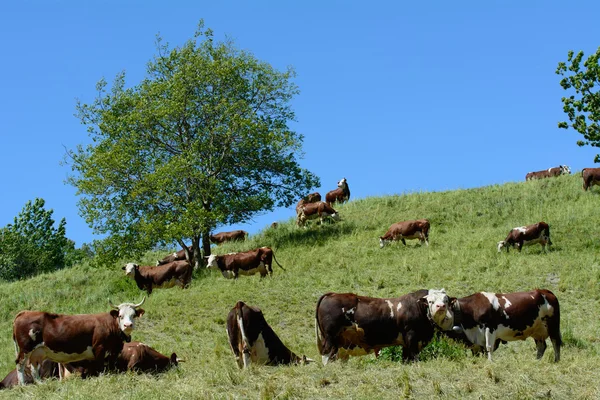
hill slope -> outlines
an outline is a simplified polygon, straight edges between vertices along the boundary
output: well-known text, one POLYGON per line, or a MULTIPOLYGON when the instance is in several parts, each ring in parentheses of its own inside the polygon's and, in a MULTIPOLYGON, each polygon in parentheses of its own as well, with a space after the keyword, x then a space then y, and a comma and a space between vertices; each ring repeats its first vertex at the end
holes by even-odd
MULTIPOLYGON (((96 399, 133 398, 394 398, 403 397, 480 398, 598 398, 600 374, 598 306, 600 276, 598 190, 582 192, 580 174, 541 181, 505 184, 475 189, 433 193, 419 193, 357 200, 338 207, 344 220, 337 224, 297 229, 290 220, 247 241, 216 249, 222 253, 270 245, 286 272, 275 266, 273 279, 241 276, 237 282, 226 280, 216 271, 198 271, 189 290, 173 289, 155 291, 144 306, 145 312, 132 336, 167 354, 173 351, 187 360, 180 368, 158 376, 123 374, 83 380, 56 381, 0 392, 0 398, 92 398, 96 399), (351 359, 347 364, 337 363, 322 367, 314 340, 314 307, 319 296, 327 291, 350 292, 379 297, 397 296, 421 288, 443 288, 452 296, 465 296, 480 290, 503 292, 526 290, 539 287, 552 290, 561 301, 561 328, 565 345, 560 363, 554 365, 551 345, 541 361, 535 361, 535 345, 531 339, 499 347, 492 364, 483 357, 474 357, 453 342, 437 341, 416 364, 404 364, 372 356, 351 359), (290 348, 319 362, 303 367, 254 367, 247 371, 238 370, 226 339, 224 322, 228 312, 238 299, 260 307, 272 327, 290 348), (496 253, 496 245, 512 227, 543 221, 549 222, 554 245, 551 252, 543 255, 539 245, 524 248, 523 252, 496 253), (414 241, 379 249, 378 239, 394 221, 427 217, 431 221, 430 247, 420 246, 414 241)), ((12 318, 21 309, 39 309, 63 313, 90 313, 108 310, 107 297, 116 302, 139 300, 143 295, 116 264, 112 270, 95 270, 84 265, 20 282, 0 285, 0 379, 14 367, 14 349, 11 336, 12 318)), ((149 253, 143 262, 152 262, 158 255, 149 253)))

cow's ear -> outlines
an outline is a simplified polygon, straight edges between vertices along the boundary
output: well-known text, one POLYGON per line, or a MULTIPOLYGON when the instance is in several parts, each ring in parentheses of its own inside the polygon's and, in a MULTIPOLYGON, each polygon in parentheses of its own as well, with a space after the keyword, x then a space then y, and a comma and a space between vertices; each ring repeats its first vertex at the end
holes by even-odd
POLYGON ((118 318, 119 314, 119 312, 120 311, 113 309, 109 312, 110 314, 113 318, 118 318))
POLYGON ((454 306, 457 300, 457 298, 455 297, 449 297, 449 304, 450 306, 454 306))
POLYGON ((418 302, 422 303, 426 305, 428 305, 428 301, 426 297, 422 297, 418 299, 418 302))
POLYGON ((126 270, 126 267, 124 266, 120 269, 125 270, 126 270))
POLYGON ((137 308, 136 311, 136 315, 137 317, 141 317, 145 312, 145 310, 140 308, 137 308))

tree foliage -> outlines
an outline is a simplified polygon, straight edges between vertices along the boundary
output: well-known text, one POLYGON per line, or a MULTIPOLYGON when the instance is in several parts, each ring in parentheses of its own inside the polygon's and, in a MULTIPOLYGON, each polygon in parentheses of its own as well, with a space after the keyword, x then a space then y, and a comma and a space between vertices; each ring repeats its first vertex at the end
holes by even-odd
POLYGON ((290 102, 299 90, 292 81, 295 75, 291 68, 281 72, 247 52, 237 49, 231 41, 216 42, 210 29, 204 31, 202 21, 195 36, 181 47, 171 48, 157 37, 157 54, 147 65, 147 75, 138 85, 126 87, 124 73, 118 74, 110 88, 103 78, 97 85, 98 96, 89 104, 77 101, 77 114, 92 140, 91 144, 78 147, 68 153, 74 174, 68 180, 78 189, 80 211, 95 232, 108 235, 103 242, 114 258, 138 254, 157 244, 191 242, 198 257, 200 237, 205 254, 210 254, 209 233, 218 226, 243 222, 260 213, 282 206, 286 207, 319 183, 315 175, 299 166, 303 137, 288 126, 295 117, 290 102))
POLYGON ((14 223, 0 229, 0 279, 9 280, 15 280, 32 276, 44 272, 48 272, 63 268, 67 265, 65 257, 74 247, 74 243, 66 238, 66 219, 62 219, 56 228, 52 216, 53 210, 44 210, 45 203, 44 199, 36 198, 34 202, 28 201, 18 216, 14 218, 14 223))
MULTIPOLYGON (((597 51, 582 62, 584 55, 583 50, 576 54, 572 51, 568 52, 567 62, 559 62, 556 73, 563 76, 559 84, 567 91, 575 91, 575 95, 562 98, 564 112, 567 114, 569 121, 558 122, 558 127, 566 129, 571 127, 584 136, 584 140, 576 141, 579 146, 589 145, 600 148, 600 93, 597 88, 600 83, 600 69, 599 65, 600 51, 600 46, 597 51)), ((600 162, 600 155, 596 155, 593 162, 600 162)))

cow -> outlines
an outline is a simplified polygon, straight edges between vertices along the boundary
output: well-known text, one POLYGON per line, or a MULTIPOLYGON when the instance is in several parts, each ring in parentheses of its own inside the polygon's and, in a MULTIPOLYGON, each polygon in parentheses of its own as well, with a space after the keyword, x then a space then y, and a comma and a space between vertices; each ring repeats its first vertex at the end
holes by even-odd
POLYGON ((140 290, 146 290, 149 296, 155 288, 170 288, 177 285, 183 288, 188 287, 191 281, 193 268, 186 260, 181 261, 176 261, 166 264, 158 266, 140 266, 134 263, 128 263, 122 267, 126 275, 133 279, 140 290))
POLYGON ((305 364, 312 361, 304 356, 300 357, 286 347, 266 321, 261 310, 257 307, 250 306, 239 300, 228 314, 226 329, 230 346, 239 368, 248 368, 251 363, 273 366, 287 364, 305 364))
POLYGON ((307 195, 300 199, 296 207, 296 213, 298 214, 300 210, 300 209, 304 204, 315 203, 316 203, 321 201, 321 197, 320 193, 316 192, 307 195))
MULTIPOLYGON (((165 257, 161 260, 157 260, 156 265, 157 266, 166 264, 171 263, 175 261, 181 261, 186 260, 186 254, 184 249, 182 249, 169 255, 165 257)), ((188 249, 191 254, 193 253, 193 247, 189 245, 188 249)))
POLYGON ((419 239, 422 244, 424 242, 427 246, 429 245, 428 240, 429 235, 430 223, 427 219, 420 219, 418 220, 411 220, 399 222, 392 224, 384 236, 379 237, 380 248, 383 248, 387 242, 400 240, 406 246, 405 239, 419 239))
POLYGON ((272 261, 274 260, 280 268, 284 269, 276 259, 271 248, 267 247, 262 247, 257 249, 251 250, 245 252, 233 253, 222 255, 218 255, 212 254, 207 257, 207 268, 219 269, 224 277, 230 279, 230 278, 237 279, 239 275, 253 275, 258 272, 262 278, 268 274, 272 277, 272 261))
POLYGON ((241 230, 233 230, 235 231, 215 233, 214 235, 210 234, 210 241, 215 244, 219 245, 226 242, 235 241, 245 241, 248 235, 247 231, 241 230))
POLYGON ((492 361, 492 352, 496 350, 500 342, 504 343, 517 340, 524 340, 531 337, 535 340, 537 351, 537 359, 541 359, 546 349, 546 339, 550 337, 554 350, 554 362, 559 361, 562 342, 560 331, 560 311, 558 299, 551 291, 544 289, 537 289, 527 292, 501 293, 479 292, 463 298, 453 298, 450 302, 454 318, 453 330, 465 336, 472 345, 473 353, 484 350, 492 361))
POLYGON ((172 353, 169 357, 162 354, 151 347, 141 342, 134 341, 129 343, 125 343, 116 361, 116 370, 122 372, 130 371, 143 372, 163 372, 172 367, 176 367, 181 360, 177 357, 176 353, 172 353))
POLYGON ((339 187, 331 191, 326 194, 326 202, 330 205, 336 202, 341 203, 349 201, 350 197, 350 192, 348 184, 346 178, 342 178, 337 185, 339 187))
POLYGON ((339 213, 334 209, 326 202, 320 202, 316 203, 309 203, 302 205, 298 211, 297 218, 297 225, 300 227, 305 226, 306 220, 319 219, 320 224, 322 224, 325 218, 330 218, 335 221, 339 221, 340 219, 339 213))
POLYGON ((584 168, 582 171, 583 185, 583 189, 586 191, 594 185, 600 185, 600 168, 584 168))
POLYGON ((273 222, 270 226, 271 229, 277 229, 279 227, 279 223, 277 222, 273 222))
MULTIPOLYGON (((39 372, 40 379, 44 379, 57 378, 61 377, 63 374, 59 372, 59 368, 61 368, 61 364, 59 364, 49 359, 45 359, 40 363, 39 372)), ((18 385, 19 384, 18 377, 17 369, 15 368, 7 374, 7 375, 0 383, 0 389, 8 389, 18 385)), ((26 369, 24 372, 24 384, 31 384, 35 382, 29 370, 26 369)))
POLYGON ((32 377, 37 383, 40 379, 39 369, 41 361, 48 359, 60 363, 67 363, 85 360, 95 360, 90 366, 91 373, 104 368, 105 358, 113 366, 125 342, 130 342, 135 319, 143 315, 145 310, 139 308, 145 301, 145 296, 139 304, 125 303, 115 306, 108 300, 112 310, 106 313, 70 315, 58 314, 39 311, 22 311, 17 314, 13 323, 13 339, 17 354, 16 359, 18 380, 21 385, 25 384, 24 369, 30 363, 32 377))
POLYGON ((561 175, 567 175, 571 173, 571 171, 569 167, 565 165, 560 165, 557 167, 553 167, 546 170, 530 172, 526 174, 526 181, 537 179, 541 179, 551 177, 555 177, 561 175))
POLYGON ((324 365, 336 359, 347 360, 350 355, 363 355, 373 352, 377 355, 381 349, 390 346, 399 345, 403 347, 403 361, 417 360, 419 352, 433 337, 436 327, 445 330, 451 329, 453 325, 453 315, 449 305, 449 299, 444 289, 423 289, 395 298, 376 298, 361 296, 351 293, 327 293, 319 298, 316 308, 316 331, 317 347, 324 365))
POLYGON ((549 246, 553 244, 550 238, 550 234, 549 225, 542 221, 535 224, 514 228, 510 231, 505 240, 498 242, 497 247, 498 252, 501 252, 502 248, 506 248, 507 253, 509 251, 509 247, 516 247, 519 253, 524 245, 540 244, 544 252, 546 251, 546 244, 549 246))

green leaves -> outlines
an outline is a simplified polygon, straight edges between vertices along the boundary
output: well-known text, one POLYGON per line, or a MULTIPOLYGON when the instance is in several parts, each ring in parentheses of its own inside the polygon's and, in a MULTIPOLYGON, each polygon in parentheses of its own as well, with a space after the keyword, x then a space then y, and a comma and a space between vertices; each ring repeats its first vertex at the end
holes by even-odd
MULTIPOLYGON (((559 122, 557 127, 565 129, 571 127, 584 136, 584 140, 576 141, 579 146, 588 145, 600 147, 600 94, 597 89, 597 85, 600 84, 600 69, 598 61, 600 57, 600 47, 598 50, 583 62, 583 69, 580 64, 585 54, 581 51, 576 54, 572 51, 568 52, 567 63, 559 62, 556 73, 564 77, 560 82, 561 87, 566 90, 574 90, 577 96, 562 97, 563 109, 569 120, 559 122)), ((600 162, 600 155, 596 155, 594 162, 600 162)))
POLYGON ((94 144, 69 151, 73 173, 68 179, 82 197, 79 203, 80 211, 96 232, 111 235, 115 253, 139 254, 157 243, 171 243, 189 239, 194 243, 218 226, 247 221, 255 215, 278 206, 289 206, 320 182, 315 175, 299 166, 298 159, 302 145, 302 137, 287 126, 295 117, 290 102, 299 90, 292 80, 296 76, 292 68, 280 72, 245 51, 238 50, 230 40, 217 42, 210 29, 204 30, 202 20, 194 37, 181 47, 171 48, 157 36, 157 53, 147 65, 147 75, 138 85, 125 89, 125 73, 118 74, 110 90, 104 79, 97 84, 98 95, 92 103, 77 102, 77 116, 87 128, 94 144))

